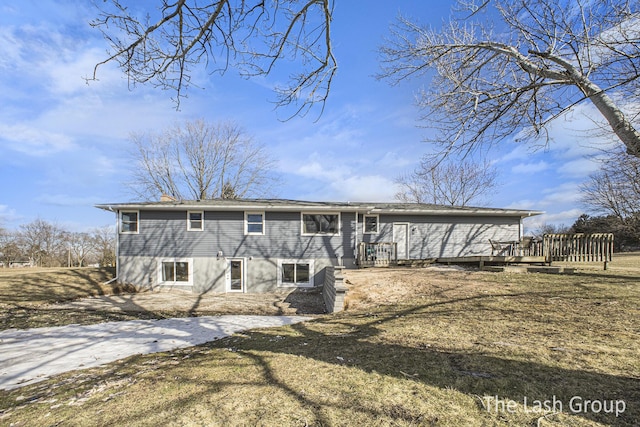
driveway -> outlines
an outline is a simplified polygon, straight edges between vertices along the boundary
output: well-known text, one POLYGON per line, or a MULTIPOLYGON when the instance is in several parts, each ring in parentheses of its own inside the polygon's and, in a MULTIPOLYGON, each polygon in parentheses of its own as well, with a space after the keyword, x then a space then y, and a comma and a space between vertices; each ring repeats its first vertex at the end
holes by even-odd
POLYGON ((0 332, 0 389, 11 389, 44 380, 54 375, 73 370, 94 367, 133 355, 167 351, 177 348, 193 346, 225 337, 244 330, 293 324, 311 319, 309 317, 289 316, 225 315, 152 320, 144 320, 113 322, 82 326, 78 325, 20 330, 6 330, 0 332))

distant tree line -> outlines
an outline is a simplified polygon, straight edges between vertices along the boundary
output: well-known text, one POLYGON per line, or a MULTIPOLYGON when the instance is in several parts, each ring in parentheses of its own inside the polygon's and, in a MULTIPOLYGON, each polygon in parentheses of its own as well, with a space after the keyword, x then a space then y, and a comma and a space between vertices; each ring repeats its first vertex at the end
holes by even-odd
POLYGON ((26 265, 42 267, 59 267, 64 266, 81 267, 89 265, 115 266, 115 234, 112 226, 96 228, 89 232, 71 232, 53 223, 41 219, 37 219, 29 223, 21 225, 17 231, 6 230, 0 227, 0 267, 8 267, 15 265, 26 265))
POLYGON ((596 233, 614 233, 614 251, 618 252, 635 251, 640 250, 640 215, 636 216, 633 221, 629 218, 622 220, 615 215, 611 215, 591 216, 587 214, 582 214, 571 226, 566 225, 544 224, 534 231, 535 236, 540 238, 545 234, 583 233, 587 234, 596 233))

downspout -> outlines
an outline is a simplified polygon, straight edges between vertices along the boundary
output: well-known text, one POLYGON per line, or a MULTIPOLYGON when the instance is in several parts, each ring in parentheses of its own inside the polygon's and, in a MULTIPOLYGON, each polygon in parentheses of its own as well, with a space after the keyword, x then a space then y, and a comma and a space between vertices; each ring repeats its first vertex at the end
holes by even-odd
POLYGON ((521 215, 518 223, 518 240, 521 241, 522 241, 523 237, 523 232, 524 234, 523 227, 523 221, 525 217, 521 215))
POLYGON ((120 266, 119 259, 119 234, 118 229, 119 231, 118 222, 119 218, 118 215, 118 211, 109 206, 108 210, 116 214, 116 222, 115 226, 116 236, 115 259, 116 267, 116 273, 114 278, 104 283, 104 285, 108 285, 119 279, 119 270, 120 266))
POLYGON ((355 232, 354 245, 355 243, 354 252, 354 262, 357 266, 357 268, 361 268, 362 267, 358 264, 359 258, 358 249, 359 251, 358 236, 358 232, 359 216, 360 214, 358 210, 356 210, 355 215, 356 215, 355 222, 355 232))
MULTIPOLYGON (((521 216, 521 218, 519 222, 519 239, 521 242, 524 237, 524 232, 523 221, 525 217, 525 216, 521 216)), ((527 212, 526 217, 528 217, 527 218, 532 216, 532 214, 531 212, 527 212)))

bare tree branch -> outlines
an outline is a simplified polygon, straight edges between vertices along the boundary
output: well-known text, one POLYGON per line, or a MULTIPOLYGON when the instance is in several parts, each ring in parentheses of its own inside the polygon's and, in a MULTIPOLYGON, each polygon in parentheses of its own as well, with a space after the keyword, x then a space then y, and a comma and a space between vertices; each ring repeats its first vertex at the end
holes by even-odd
POLYGON ((443 153, 466 153, 478 147, 495 144, 508 136, 517 136, 521 141, 532 142, 546 136, 547 124, 580 102, 591 101, 606 121, 611 132, 623 143, 630 154, 640 158, 640 133, 637 129, 640 105, 626 95, 640 93, 639 77, 640 61, 640 3, 629 0, 609 0, 597 2, 537 0, 485 1, 479 6, 466 0, 458 2, 461 8, 468 7, 462 21, 454 17, 440 30, 422 27, 402 17, 392 30, 392 38, 381 48, 383 67, 379 76, 395 84, 409 78, 427 77, 431 81, 419 95, 419 105, 423 112, 422 120, 437 131, 434 141, 441 144, 443 153), (499 22, 494 25, 489 16, 497 16, 499 22))
POLYGON ((174 91, 177 107, 192 83, 192 72, 202 63, 213 72, 225 73, 230 68, 235 68, 245 77, 265 76, 271 74, 280 62, 295 60, 300 64, 300 71, 291 76, 287 85, 275 88, 277 96, 276 105, 280 107, 290 106, 294 109, 292 115, 306 114, 313 105, 320 104, 324 108, 337 67, 331 44, 330 24, 333 12, 333 0, 276 0, 267 3, 262 0, 219 0, 207 2, 196 0, 157 0, 158 10, 138 11, 139 4, 120 0, 104 1, 99 17, 90 24, 102 32, 111 48, 107 58, 95 65, 92 75, 87 80, 96 80, 101 66, 115 61, 125 73, 132 85, 148 83, 174 91), (151 16, 157 16, 155 23, 150 25, 151 16))

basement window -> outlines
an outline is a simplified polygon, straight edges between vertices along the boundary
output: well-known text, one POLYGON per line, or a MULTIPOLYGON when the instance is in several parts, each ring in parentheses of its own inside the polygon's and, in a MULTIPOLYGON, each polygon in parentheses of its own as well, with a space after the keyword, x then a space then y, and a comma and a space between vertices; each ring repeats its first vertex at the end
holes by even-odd
POLYGON ((314 260, 278 260, 278 286, 287 287, 313 287, 314 265, 314 260))
POLYGON ((158 280, 159 284, 164 285, 179 284, 188 285, 192 283, 192 259, 169 259, 171 260, 164 259, 159 262, 158 280))

